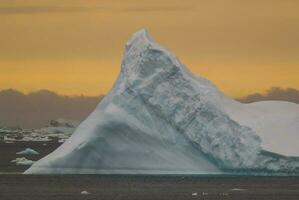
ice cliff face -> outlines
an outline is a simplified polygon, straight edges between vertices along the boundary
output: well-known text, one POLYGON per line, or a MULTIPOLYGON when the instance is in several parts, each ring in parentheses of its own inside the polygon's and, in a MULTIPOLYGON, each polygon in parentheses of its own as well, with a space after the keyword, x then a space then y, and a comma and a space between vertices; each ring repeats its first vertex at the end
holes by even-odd
POLYGON ((33 165, 26 173, 161 173, 234 173, 238 172, 247 173, 289 173, 296 174, 299 170, 299 162, 297 158, 283 156, 263 150, 262 139, 251 126, 237 121, 234 108, 241 108, 242 105, 224 96, 214 85, 204 78, 192 75, 174 55, 156 43, 144 29, 134 34, 127 44, 119 77, 111 91, 102 101, 95 110, 79 127, 69 140, 54 152, 33 165))

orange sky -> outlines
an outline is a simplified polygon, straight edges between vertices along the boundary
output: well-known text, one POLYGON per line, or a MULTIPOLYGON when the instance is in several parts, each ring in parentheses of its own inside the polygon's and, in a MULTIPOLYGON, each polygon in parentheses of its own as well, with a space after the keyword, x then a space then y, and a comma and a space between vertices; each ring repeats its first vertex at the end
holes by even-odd
POLYGON ((119 71, 124 45, 131 34, 144 26, 158 42, 172 51, 195 73, 206 77, 212 81, 223 91, 230 96, 239 97, 255 92, 262 92, 274 86, 299 88, 299 1, 287 0, 250 0, 246 1, 226 0, 167 0, 163 1, 151 0, 112 0, 108 1, 100 0, 25 0, 0 0, 0 89, 14 88, 26 92, 46 88, 62 94, 75 95, 79 94, 94 95, 106 93, 112 85, 119 71))

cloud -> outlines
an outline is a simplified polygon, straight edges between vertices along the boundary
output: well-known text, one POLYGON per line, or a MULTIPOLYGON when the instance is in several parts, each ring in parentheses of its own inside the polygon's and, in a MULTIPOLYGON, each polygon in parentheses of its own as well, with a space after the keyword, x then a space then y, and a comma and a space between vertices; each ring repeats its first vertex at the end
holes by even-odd
POLYGON ((92 97, 82 96, 65 96, 59 95, 54 92, 46 90, 43 90, 26 94, 24 94, 16 90, 8 89, 10 90, 6 90, 0 91, 0 125, 11 126, 19 126, 28 128, 32 128, 41 127, 47 125, 49 121, 53 119, 62 118, 76 120, 80 121, 86 118, 95 108, 103 96, 92 97))
MULTIPOLYGON (((82 121, 92 112, 103 97, 103 95, 93 97, 83 96, 64 96, 48 90, 42 90, 26 94, 12 89, 0 91, 0 125, 9 126, 19 126, 27 128, 34 128, 46 126, 50 120, 55 119, 62 118, 82 121)), ((264 94, 258 93, 252 94, 242 98, 237 99, 239 102, 248 103, 267 100, 277 100, 293 102, 299 104, 299 90, 292 88, 288 88, 284 89, 279 87, 273 87, 264 94)))
POLYGON ((299 90, 292 88, 288 88, 284 89, 279 87, 272 87, 272 88, 265 93, 266 94, 257 93, 249 95, 248 96, 237 99, 238 100, 241 102, 246 103, 256 102, 259 101, 272 100, 287 101, 299 104, 299 90))
POLYGON ((123 7, 101 6, 18 6, 10 7, 4 6, 6 7, 0 7, 0 14, 36 14, 49 13, 66 12, 64 13, 71 12, 101 12, 105 11, 116 12, 146 12, 167 11, 182 11, 186 10, 190 11, 194 9, 193 8, 184 6, 127 6, 123 7))

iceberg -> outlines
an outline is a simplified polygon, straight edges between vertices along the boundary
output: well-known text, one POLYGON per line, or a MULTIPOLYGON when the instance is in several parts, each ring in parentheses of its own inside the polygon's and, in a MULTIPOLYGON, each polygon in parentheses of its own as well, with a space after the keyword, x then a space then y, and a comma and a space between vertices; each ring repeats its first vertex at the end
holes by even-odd
POLYGON ((242 104, 226 96, 205 78, 193 75, 179 60, 176 56, 153 40, 146 30, 140 30, 132 36, 126 45, 120 73, 113 87, 89 117, 81 124, 67 141, 52 153, 33 164, 24 174, 174 174, 248 174, 295 175, 299 174, 299 146, 297 142, 299 126, 299 105, 285 102, 264 102, 249 104, 242 104), (292 141, 289 145, 284 141, 292 141))
POLYGON ((32 165, 35 161, 30 160, 25 158, 26 157, 22 157, 20 158, 16 158, 16 159, 11 161, 11 162, 16 164, 17 165, 23 165, 27 166, 28 165, 32 165))
POLYGON ((30 148, 26 148, 25 150, 15 153, 18 155, 37 155, 40 153, 30 148))

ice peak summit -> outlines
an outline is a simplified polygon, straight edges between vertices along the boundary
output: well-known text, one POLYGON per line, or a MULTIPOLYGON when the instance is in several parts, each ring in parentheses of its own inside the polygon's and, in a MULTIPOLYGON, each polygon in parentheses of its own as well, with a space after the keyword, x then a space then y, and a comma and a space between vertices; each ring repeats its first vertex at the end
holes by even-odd
POLYGON ((132 45, 136 45, 140 46, 145 44, 154 42, 153 38, 150 35, 146 29, 142 29, 140 30, 133 34, 133 35, 129 40, 127 43, 127 48, 131 47, 132 45))
POLYGON ((127 43, 121 67, 122 69, 121 77, 128 82, 139 82, 151 77, 164 76, 167 74, 172 73, 179 71, 185 71, 185 67, 181 64, 177 57, 165 48, 159 45, 150 35, 146 29, 142 29, 134 34, 127 43))
POLYGON ((153 81, 159 81, 175 77, 178 81, 171 83, 176 85, 176 82, 186 83, 195 91, 199 89, 203 94, 210 93, 218 94, 217 89, 211 82, 202 77, 194 76, 179 60, 172 52, 157 43, 150 35, 146 29, 142 29, 134 34, 127 43, 121 67, 121 73, 118 82, 123 82, 122 86, 126 85, 124 88, 130 87, 136 89, 146 85, 153 81), (138 87, 131 87, 136 85, 138 87))

